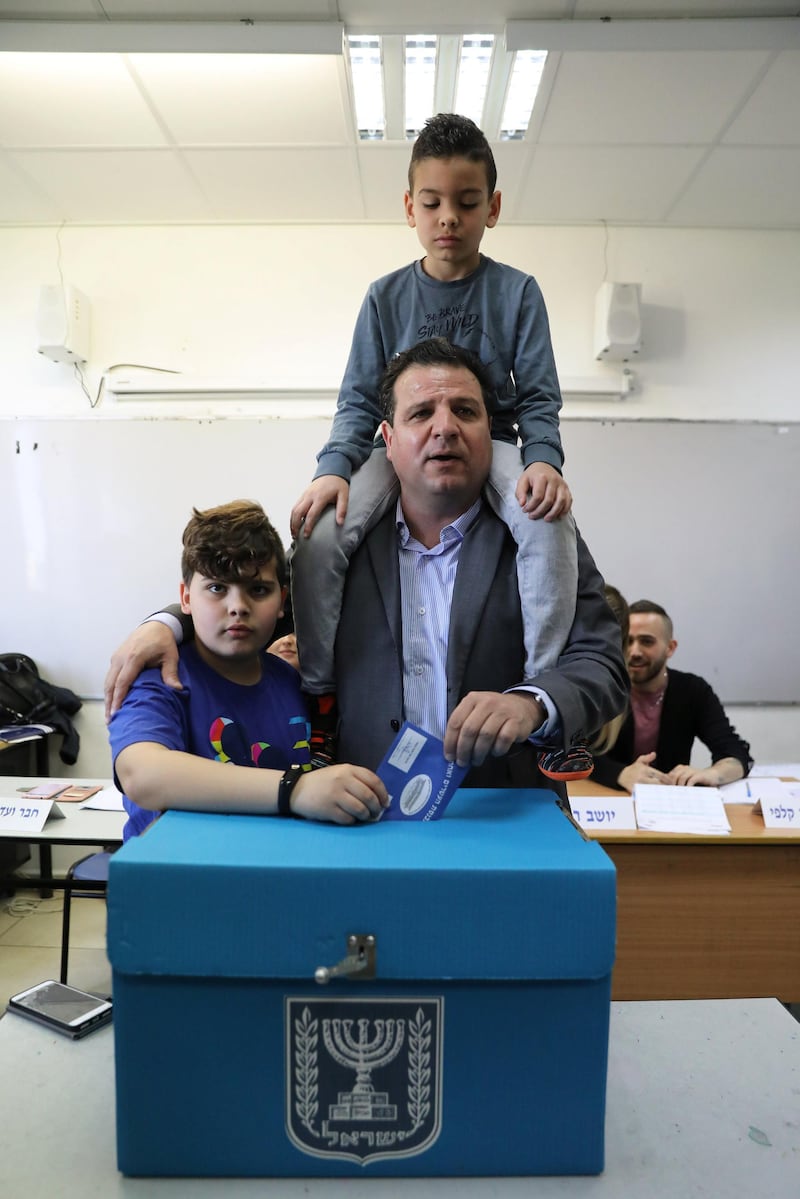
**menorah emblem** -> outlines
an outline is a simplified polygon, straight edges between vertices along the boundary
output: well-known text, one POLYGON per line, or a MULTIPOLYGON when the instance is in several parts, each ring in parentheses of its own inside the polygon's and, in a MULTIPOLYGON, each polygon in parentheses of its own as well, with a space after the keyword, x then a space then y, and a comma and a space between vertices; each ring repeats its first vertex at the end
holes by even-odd
POLYGON ((320 998, 316 996, 286 996, 286 1032, 287 1134, 297 1149, 312 1156, 341 1158, 362 1163, 387 1157, 409 1157, 422 1153, 437 1140, 441 1126, 442 1062, 444 999, 440 996, 345 996, 320 998))
POLYGON ((369 1019, 363 1018, 356 1021, 336 1018, 322 1020, 323 1039, 329 1054, 339 1065, 356 1071, 356 1083, 350 1092, 338 1092, 338 1102, 329 1106, 329 1120, 396 1120, 397 1106, 388 1102, 388 1092, 376 1092, 372 1083, 372 1071, 388 1065, 399 1053, 404 1041, 405 1023, 403 1019, 374 1020, 375 1036, 369 1040, 369 1019), (353 1034, 354 1022, 359 1030, 356 1038, 353 1034))

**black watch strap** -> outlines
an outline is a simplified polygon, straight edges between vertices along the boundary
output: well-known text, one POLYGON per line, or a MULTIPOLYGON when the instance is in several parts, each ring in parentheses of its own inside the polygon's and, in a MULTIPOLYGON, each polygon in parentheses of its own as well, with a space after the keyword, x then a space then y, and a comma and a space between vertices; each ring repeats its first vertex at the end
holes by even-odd
POLYGON ((282 817, 288 817, 292 816, 290 804, 293 790, 304 773, 303 767, 299 765, 292 765, 283 775, 279 783, 277 802, 277 814, 282 817))

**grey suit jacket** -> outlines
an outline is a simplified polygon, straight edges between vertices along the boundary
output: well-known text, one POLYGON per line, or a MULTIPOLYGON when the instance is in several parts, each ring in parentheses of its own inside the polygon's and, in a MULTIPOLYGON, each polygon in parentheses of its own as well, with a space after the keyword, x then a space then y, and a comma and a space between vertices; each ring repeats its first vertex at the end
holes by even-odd
MULTIPOLYGON (((466 535, 461 548, 451 611, 447 662, 448 712, 452 711, 464 695, 473 690, 504 691, 522 682, 538 685, 550 695, 560 715, 566 745, 575 734, 589 736, 626 705, 629 682, 621 653, 619 627, 605 600, 602 580, 582 539, 578 539, 579 590, 575 620, 567 644, 556 666, 533 679, 523 679, 524 657, 523 632, 515 562, 516 546, 505 525, 486 506, 466 535)), ((350 562, 336 647, 337 696, 340 716, 339 759, 376 768, 404 719, 400 588, 395 513, 393 509, 374 527, 350 562)), ((560 786, 541 776, 536 765, 536 749, 526 744, 503 758, 494 758, 468 773, 465 786, 543 786, 560 791, 560 786)))

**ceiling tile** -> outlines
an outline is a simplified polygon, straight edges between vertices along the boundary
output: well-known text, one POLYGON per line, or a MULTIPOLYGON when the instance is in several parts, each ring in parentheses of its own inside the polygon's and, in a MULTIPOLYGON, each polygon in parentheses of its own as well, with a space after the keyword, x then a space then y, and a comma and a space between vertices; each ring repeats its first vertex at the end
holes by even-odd
POLYGON ((13 155, 23 170, 51 197, 61 219, 89 223, 148 223, 204 220, 210 215, 201 193, 175 153, 167 151, 107 151, 98 153, 79 150, 58 152, 20 151, 13 155))
POLYGON ((737 148, 721 147, 714 150, 668 215, 668 223, 710 225, 721 227, 800 228, 800 149, 770 148, 737 148))
POLYGON ((405 223, 403 198, 408 185, 407 172, 411 149, 410 143, 363 143, 357 147, 358 168, 365 208, 366 220, 405 223))
POLYGON ((764 145, 791 144, 800 146, 800 51, 785 51, 779 54, 738 116, 731 125, 723 139, 725 143, 744 143, 764 145))
POLYGON ((590 148, 540 147, 535 154, 532 167, 515 210, 516 220, 553 224, 602 221, 648 223, 661 221, 665 210, 701 158, 702 150, 684 147, 642 148, 632 147, 590 148))
POLYGON ((180 144, 253 144, 343 143, 352 128, 344 108, 343 60, 323 55, 148 55, 130 55, 132 66, 161 115, 173 138, 180 144))
POLYGON ((535 147, 521 140, 492 143, 492 149, 498 174, 497 187, 501 193, 502 201, 500 220, 501 224, 518 219, 518 212, 524 189, 524 184, 532 161, 535 147))
POLYGON ((349 149, 277 149, 268 150, 185 151, 185 157, 207 196, 216 218, 238 221, 319 222, 359 221, 364 219, 363 206, 353 161, 353 151, 349 149))
POLYGON ((540 135, 541 143, 606 144, 658 143, 662 144, 705 143, 715 140, 728 117, 732 106, 743 98, 752 79, 767 60, 767 54, 759 52, 704 53, 593 53, 575 52, 562 57, 540 135))
POLYGON ((123 58, 115 54, 86 54, 0 53, 0 141, 6 146, 85 146, 160 145, 166 141, 125 66, 123 58))

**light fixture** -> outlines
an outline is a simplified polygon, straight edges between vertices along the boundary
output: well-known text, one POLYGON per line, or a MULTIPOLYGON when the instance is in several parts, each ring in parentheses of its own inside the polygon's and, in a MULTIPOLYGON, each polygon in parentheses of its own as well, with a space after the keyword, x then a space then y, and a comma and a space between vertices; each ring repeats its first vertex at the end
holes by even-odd
POLYGON ((374 35, 350 35, 346 38, 359 140, 378 141, 400 138, 414 139, 430 116, 439 111, 453 111, 471 118, 491 140, 519 140, 525 136, 547 56, 546 51, 523 49, 509 54, 492 34, 437 35, 423 33, 401 37, 374 35))
POLYGON ((382 140, 385 135, 385 117, 381 45, 381 40, 378 36, 353 37, 347 39, 358 135, 361 140, 382 140))
POLYGON ((485 101, 493 55, 495 39, 492 35, 477 35, 462 37, 455 101, 455 111, 473 120, 478 126, 482 126, 485 101))
POLYGON ((546 51, 534 50, 516 52, 500 126, 500 139, 505 140, 519 140, 524 137, 528 127, 534 102, 537 94, 547 56, 546 51))
MULTIPOLYGON (((262 379, 234 378, 216 378, 188 376, 176 371, 120 367, 108 369, 103 378, 103 393, 111 402, 120 404, 177 402, 181 406, 196 403, 211 404, 228 411, 235 405, 250 407, 255 404, 267 412, 273 409, 286 417, 333 416, 336 404, 336 388, 300 388, 291 384, 281 388, 262 379)), ((636 389, 635 374, 626 368, 619 372, 581 378, 562 377, 560 383, 563 400, 623 400, 636 389)))
POLYGON ((636 379, 634 373, 626 367, 618 374, 579 378, 561 377, 560 382, 560 389, 564 400, 599 401, 625 400, 636 388, 636 379))
POLYGON ((437 63, 438 38, 430 35, 411 35, 405 37, 404 56, 404 125, 406 138, 414 139, 419 132, 428 117, 433 114, 437 63))

